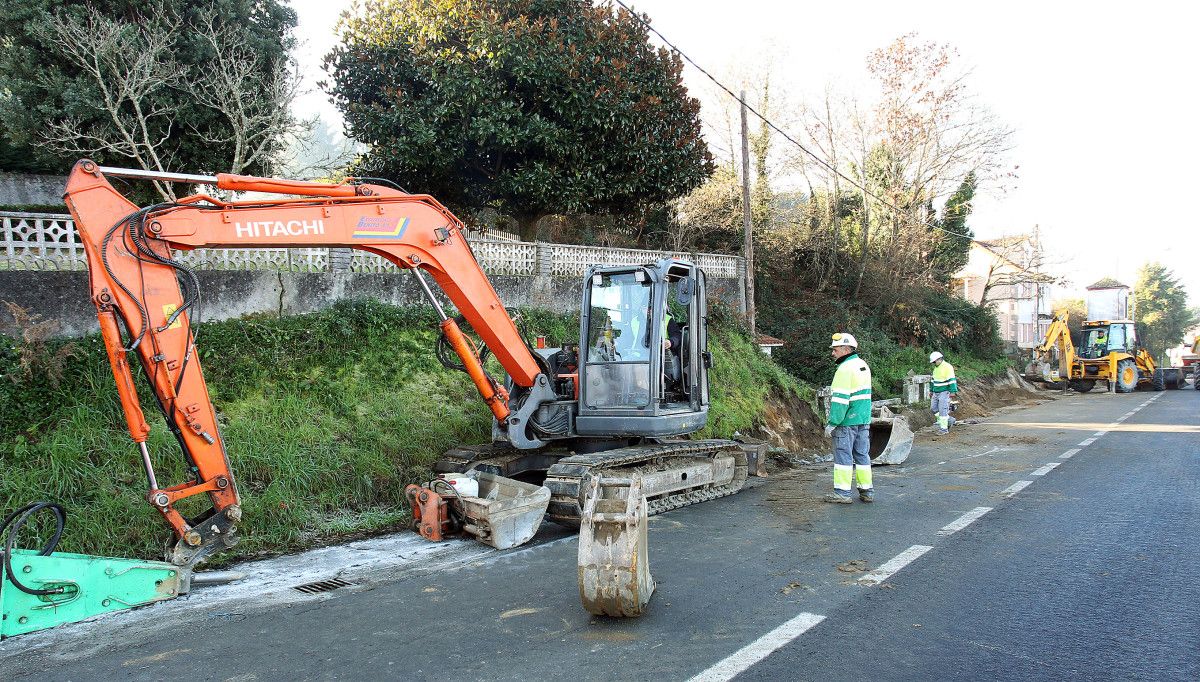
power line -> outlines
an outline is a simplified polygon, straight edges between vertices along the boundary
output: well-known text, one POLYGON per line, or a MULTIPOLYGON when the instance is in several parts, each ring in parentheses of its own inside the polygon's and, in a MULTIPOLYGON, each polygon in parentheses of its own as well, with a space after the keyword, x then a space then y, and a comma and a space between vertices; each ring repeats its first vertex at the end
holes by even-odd
MULTIPOLYGON (((613 0, 681 57, 708 78, 722 90, 775 131, 819 164, 850 184, 897 213, 905 216, 905 211, 894 204, 881 197, 844 174, 820 156, 810 150, 752 107, 676 46, 639 14, 621 0, 613 0)), ((963 238, 974 239, 973 235, 953 231, 927 221, 916 221, 932 229, 963 238)))

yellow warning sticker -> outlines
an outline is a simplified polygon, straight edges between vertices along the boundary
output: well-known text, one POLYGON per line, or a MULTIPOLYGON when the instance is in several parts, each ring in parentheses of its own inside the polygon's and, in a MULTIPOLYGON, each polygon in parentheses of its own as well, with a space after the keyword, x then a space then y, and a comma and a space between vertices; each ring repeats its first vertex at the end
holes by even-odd
MULTIPOLYGON (((170 319, 170 317, 178 308, 178 304, 164 304, 162 308, 165 319, 170 319)), ((173 329, 180 328, 183 326, 182 315, 168 326, 168 329, 173 329)))

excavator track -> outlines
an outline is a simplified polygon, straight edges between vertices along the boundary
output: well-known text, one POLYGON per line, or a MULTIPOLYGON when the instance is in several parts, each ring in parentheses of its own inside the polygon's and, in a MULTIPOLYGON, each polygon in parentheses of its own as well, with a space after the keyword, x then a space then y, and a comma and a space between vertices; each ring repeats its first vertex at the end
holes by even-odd
POLYGON ((745 482, 748 474, 746 454, 736 442, 725 440, 698 440, 640 445, 589 454, 575 455, 561 459, 549 469, 544 485, 550 489, 552 495, 547 515, 551 520, 568 525, 578 525, 582 514, 581 490, 590 477, 600 474, 641 479, 647 500, 648 514, 652 515, 733 494, 739 491, 745 482), (699 472, 694 486, 683 487, 678 475, 699 472), (702 472, 707 468, 715 475, 707 478, 702 472))
POLYGON ((577 527, 582 516, 583 501, 580 491, 591 477, 597 474, 642 480, 648 506, 648 514, 652 515, 733 494, 740 490, 748 476, 747 455, 737 442, 726 440, 696 440, 651 443, 586 454, 569 454, 567 450, 522 451, 503 444, 460 447, 448 452, 434 466, 436 472, 463 472, 470 468, 512 478, 531 468, 546 470, 545 485, 552 493, 547 515, 552 521, 577 527), (695 484, 683 483, 685 473, 695 484))

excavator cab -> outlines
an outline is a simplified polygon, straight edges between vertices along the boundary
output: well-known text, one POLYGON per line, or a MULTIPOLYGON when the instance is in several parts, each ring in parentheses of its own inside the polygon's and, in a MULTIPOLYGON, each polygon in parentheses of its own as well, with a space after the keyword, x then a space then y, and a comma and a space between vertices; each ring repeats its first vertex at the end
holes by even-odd
POLYGON ((700 269, 684 261, 665 259, 653 265, 591 268, 583 288, 579 374, 580 394, 575 430, 579 436, 626 437, 674 436, 698 431, 706 424, 709 401, 707 373, 712 361, 707 347, 705 277, 700 269))

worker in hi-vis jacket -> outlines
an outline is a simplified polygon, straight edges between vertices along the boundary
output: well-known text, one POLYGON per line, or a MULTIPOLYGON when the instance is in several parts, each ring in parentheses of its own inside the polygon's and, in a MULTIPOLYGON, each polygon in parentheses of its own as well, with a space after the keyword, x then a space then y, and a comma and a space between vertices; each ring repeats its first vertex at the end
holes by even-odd
POLYGON ((831 397, 829 418, 826 428, 826 435, 832 437, 834 448, 834 492, 824 498, 826 502, 846 504, 851 503, 851 480, 856 479, 860 501, 874 502, 870 457, 870 427, 872 407, 871 372, 866 362, 857 355, 857 340, 849 333, 837 333, 832 336, 831 355, 838 364, 831 386, 831 397))

